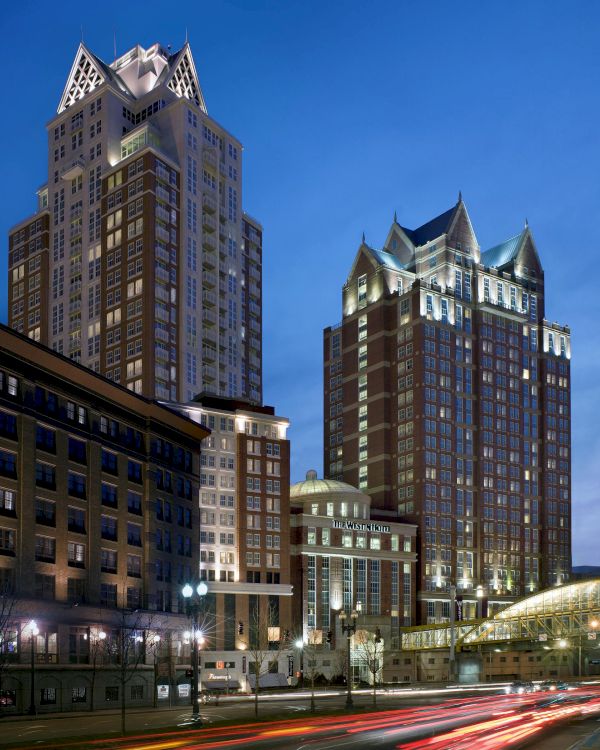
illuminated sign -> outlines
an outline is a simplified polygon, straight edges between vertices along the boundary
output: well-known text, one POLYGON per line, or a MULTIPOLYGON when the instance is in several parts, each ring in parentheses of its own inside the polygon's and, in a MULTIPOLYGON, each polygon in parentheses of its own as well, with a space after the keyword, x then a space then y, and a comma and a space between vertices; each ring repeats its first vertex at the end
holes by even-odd
POLYGON ((373 522, 362 523, 351 521, 341 521, 333 520, 333 528, 337 528, 345 530, 364 531, 383 533, 390 533, 391 529, 390 525, 385 525, 373 522))

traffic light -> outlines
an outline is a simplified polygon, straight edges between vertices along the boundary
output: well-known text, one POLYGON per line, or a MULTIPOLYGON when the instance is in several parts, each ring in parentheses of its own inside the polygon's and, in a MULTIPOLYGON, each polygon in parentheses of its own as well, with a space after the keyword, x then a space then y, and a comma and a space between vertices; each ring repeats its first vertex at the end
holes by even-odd
POLYGON ((333 634, 331 630, 328 630, 326 636, 326 642, 329 644, 333 643, 332 642, 333 634))
POLYGON ((239 620, 238 623, 238 635, 241 636, 244 634, 244 624, 242 620, 239 620))
POLYGON ((382 640, 380 628, 378 627, 377 626, 375 633, 374 643, 379 644, 381 641, 382 640))

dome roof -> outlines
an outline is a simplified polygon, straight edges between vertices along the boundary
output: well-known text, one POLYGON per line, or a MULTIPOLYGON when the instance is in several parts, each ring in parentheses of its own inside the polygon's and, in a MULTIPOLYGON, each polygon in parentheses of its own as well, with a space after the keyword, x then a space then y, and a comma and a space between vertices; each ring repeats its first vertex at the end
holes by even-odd
POLYGON ((367 497, 357 488, 349 484, 335 480, 323 479, 318 479, 316 471, 311 470, 306 473, 306 480, 292 484, 290 488, 290 499, 298 499, 314 495, 359 495, 363 497, 367 497))

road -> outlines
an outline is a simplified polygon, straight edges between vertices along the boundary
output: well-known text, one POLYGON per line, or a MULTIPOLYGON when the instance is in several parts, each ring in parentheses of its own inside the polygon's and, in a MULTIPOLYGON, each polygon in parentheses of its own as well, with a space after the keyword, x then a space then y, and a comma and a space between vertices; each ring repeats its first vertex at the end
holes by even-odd
MULTIPOLYGON (((380 697, 377 711, 371 709, 368 695, 357 697, 355 709, 352 713, 323 714, 343 706, 344 696, 337 696, 320 700, 320 715, 309 714, 305 700, 291 701, 287 695, 280 701, 269 699, 261 703, 262 716, 277 714, 277 719, 254 722, 249 713, 251 707, 246 703, 212 706, 202 710, 203 728, 189 727, 189 714, 181 712, 157 712, 129 716, 131 730, 140 731, 131 723, 139 720, 150 733, 105 740, 74 740, 81 727, 70 726, 72 740, 52 741, 45 732, 59 733, 61 728, 50 726, 63 719, 47 719, 36 724, 30 721, 1 724, 0 730, 20 731, 20 736, 3 737, 9 746, 59 748, 78 750, 89 747, 135 750, 210 750, 214 748, 251 747, 255 750, 351 750, 365 747, 383 750, 499 750, 503 748, 548 748, 548 742, 556 743, 552 750, 566 750, 576 740, 582 739, 581 750, 596 748, 594 734, 600 725, 589 720, 600 717, 600 686, 593 685, 562 692, 513 695, 468 692, 437 695, 426 692, 380 697), (161 714, 171 722, 171 727, 152 732, 154 717, 161 714), (588 720, 573 724, 563 730, 564 723, 583 719, 588 720), (223 717, 231 722, 223 725, 223 717)), ((95 722, 109 716, 81 717, 90 726, 91 718, 96 737, 105 730, 95 722)))

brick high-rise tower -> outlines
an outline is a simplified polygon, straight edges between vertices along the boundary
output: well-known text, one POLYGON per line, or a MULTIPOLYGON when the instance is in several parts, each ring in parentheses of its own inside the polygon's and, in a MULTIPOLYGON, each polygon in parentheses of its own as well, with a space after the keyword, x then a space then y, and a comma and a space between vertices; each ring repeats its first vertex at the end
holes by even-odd
POLYGON ((497 246, 482 253, 461 197, 453 208, 413 231, 394 221, 381 251, 362 242, 343 290, 343 317, 341 325, 324 330, 325 475, 357 486, 372 496, 372 507, 419 525, 418 621, 441 622, 449 617, 450 585, 455 584, 463 604, 462 616, 475 616, 478 596, 493 609, 509 598, 568 580, 571 568, 570 329, 545 320, 544 272, 529 227, 497 246))
POLYGON ((188 43, 174 54, 157 44, 147 49, 137 46, 108 65, 80 44, 55 117, 48 124, 48 181, 38 192, 38 212, 11 229, 9 247, 9 325, 138 393, 162 399, 188 400, 201 391, 262 403, 261 291, 262 227, 242 211, 242 147, 239 141, 209 117, 188 43))

